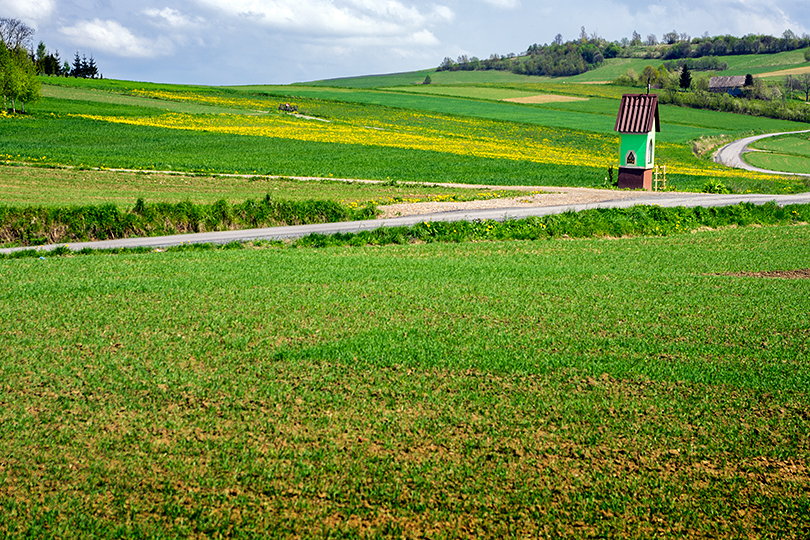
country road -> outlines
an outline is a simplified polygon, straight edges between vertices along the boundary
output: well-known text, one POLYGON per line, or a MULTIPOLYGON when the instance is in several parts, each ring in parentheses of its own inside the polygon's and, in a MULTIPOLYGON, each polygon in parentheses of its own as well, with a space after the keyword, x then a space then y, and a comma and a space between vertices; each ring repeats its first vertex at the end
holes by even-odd
POLYGON ((281 240, 298 238, 311 234, 353 233, 384 227, 408 226, 431 221, 492 220, 500 221, 599 208, 625 208, 637 205, 656 205, 664 207, 694 207, 698 206, 709 207, 725 206, 746 202, 761 204, 773 201, 782 206, 790 204, 810 204, 810 193, 790 195, 673 193, 640 193, 636 198, 611 200, 584 204, 569 204, 553 206, 479 209, 463 210, 372 220, 227 231, 199 233, 64 244, 53 244, 34 247, 20 247, 0 249, 3 254, 32 249, 45 252, 63 246, 76 251, 86 248, 95 249, 133 248, 143 247, 160 248, 186 244, 244 242, 256 240, 281 240))
POLYGON ((774 133, 753 136, 737 140, 723 147, 715 154, 714 161, 720 164, 736 168, 763 173, 796 176, 810 176, 810 173, 794 173, 768 170, 752 166, 745 162, 742 157, 743 154, 750 151, 757 151, 747 148, 751 143, 766 138, 778 136, 805 133, 810 132, 810 130, 774 133))

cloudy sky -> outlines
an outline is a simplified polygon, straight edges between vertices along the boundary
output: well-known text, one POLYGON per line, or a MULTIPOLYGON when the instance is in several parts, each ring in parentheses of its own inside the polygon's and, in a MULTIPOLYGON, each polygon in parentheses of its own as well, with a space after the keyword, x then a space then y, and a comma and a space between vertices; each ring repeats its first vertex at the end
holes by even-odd
POLYGON ((50 50, 58 50, 64 60, 70 61, 76 51, 95 58, 105 77, 146 81, 207 84, 287 83, 343 76, 396 72, 435 67, 446 56, 473 55, 481 57, 524 51, 531 43, 549 43, 558 32, 567 40, 579 36, 580 27, 613 41, 630 36, 635 29, 644 36, 676 30, 693 36, 754 33, 780 36, 788 28, 800 35, 810 32, 810 0, 716 0, 697 4, 692 0, 626 0, 559 2, 520 0, 47 0, 0 0, 0 16, 20 18, 36 29, 35 41, 44 41, 50 50))

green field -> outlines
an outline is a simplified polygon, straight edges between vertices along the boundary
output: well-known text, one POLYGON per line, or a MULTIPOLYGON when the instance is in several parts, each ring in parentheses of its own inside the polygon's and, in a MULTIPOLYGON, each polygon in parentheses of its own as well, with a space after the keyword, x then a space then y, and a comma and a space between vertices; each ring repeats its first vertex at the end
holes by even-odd
POLYGON ((809 268, 810 227, 802 225, 710 231, 661 238, 525 241, 362 248, 224 250, 0 260, 5 285, 0 292, 0 380, 0 534, 14 536, 452 536, 805 537, 810 530, 808 388, 808 281, 758 273, 809 268))
MULTIPOLYGON (((619 97, 626 89, 596 85, 528 83, 400 87, 399 91, 301 86, 257 86, 230 88, 174 86, 121 81, 75 81, 44 79, 46 97, 31 107, 33 114, 23 118, 8 118, 0 122, 4 160, 55 165, 258 175, 332 177, 408 181, 462 182, 484 184, 601 186, 608 166, 614 163, 619 137, 612 131, 619 97), (524 105, 494 100, 551 93, 588 98, 584 101, 524 105), (305 117, 295 118, 277 111, 278 103, 294 102, 305 117)), ((691 154, 691 141, 700 137, 794 130, 804 125, 784 121, 664 106, 658 161, 667 165, 675 189, 698 190, 716 176, 737 191, 801 191, 807 188, 799 179, 757 175, 726 169, 691 154)))
POLYGON ((799 173, 810 174, 810 134, 805 133, 788 136, 769 138, 754 142, 751 147, 765 152, 749 152, 745 154, 745 160, 751 164, 764 169, 799 173))
POLYGON ((539 77, 519 75, 510 72, 496 71, 471 72, 467 71, 445 71, 439 72, 434 69, 413 72, 367 76, 351 77, 299 83, 306 86, 321 86, 343 88, 380 88, 405 85, 421 85, 428 74, 434 84, 454 84, 459 85, 489 83, 507 83, 546 82, 553 79, 549 77, 539 77))
POLYGON ((216 175, 193 175, 42 168, 0 166, 0 205, 19 206, 29 205, 55 206, 111 203, 130 207, 139 197, 148 201, 173 202, 211 203, 221 200, 236 203, 269 195, 275 199, 298 201, 313 199, 325 199, 362 205, 369 202, 384 204, 397 201, 464 200, 505 196, 520 196, 521 191, 480 190, 395 184, 370 184, 355 182, 319 181, 304 181, 281 178, 220 176, 216 175))
MULTIPOLYGON (((572 77, 538 77, 518 75, 510 72, 496 71, 448 71, 438 72, 434 69, 403 73, 341 78, 311 82, 300 84, 349 88, 382 88, 406 85, 418 85, 423 83, 426 75, 430 75, 432 83, 444 85, 494 83, 502 84, 563 81, 576 83, 613 81, 631 69, 639 75, 647 65, 659 68, 665 60, 657 59, 631 58, 613 58, 607 60, 597 68, 572 77)), ((757 74, 799 67, 807 65, 803 49, 772 54, 732 55, 716 57, 728 65, 728 69, 715 73, 719 75, 734 75, 757 74)))
MULTIPOLYGON (((331 237, 314 235, 296 242, 71 254, 68 249, 0 258, 0 537, 636 537, 807 537, 810 533, 810 364, 810 264, 807 207, 761 207, 767 219, 753 219, 753 205, 718 210, 641 208, 562 215, 528 221, 449 223, 331 237)), ((618 138, 612 127, 623 88, 488 72, 423 72, 282 86, 204 87, 107 80, 42 79, 45 96, 22 116, 0 115, 0 211, 10 218, 7 231, 36 230, 52 215, 96 238, 95 224, 132 208, 156 232, 178 216, 156 213, 161 203, 176 203, 175 215, 198 202, 229 224, 229 203, 338 202, 353 209, 370 203, 490 197, 479 190, 404 185, 402 181, 464 182, 492 185, 603 186, 607 167, 617 163, 618 138), (523 105, 499 100, 544 94, 584 97, 584 101, 523 105), (381 179, 382 184, 343 183, 328 178, 381 179), (277 110, 286 101, 299 106, 298 116, 277 110), (319 177, 305 182, 272 175, 319 177), (430 73, 434 85, 418 85, 430 73)), ((741 191, 806 192, 807 180, 730 170, 693 155, 693 141, 802 129, 805 124, 664 106, 658 152, 676 189, 700 190, 707 181, 741 191)), ((805 138, 762 141, 772 149, 806 159, 805 138)), ((53 230, 35 233, 37 244, 59 236, 53 230)), ((627 64, 608 62, 601 73, 623 70, 627 64)))

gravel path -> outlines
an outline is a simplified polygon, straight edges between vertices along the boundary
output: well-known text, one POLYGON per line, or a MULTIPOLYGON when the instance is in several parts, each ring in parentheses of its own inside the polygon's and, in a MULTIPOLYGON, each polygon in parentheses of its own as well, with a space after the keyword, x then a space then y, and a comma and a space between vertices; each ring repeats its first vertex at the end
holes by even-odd
POLYGON ((528 192, 516 197, 510 197, 460 202, 438 202, 400 203, 380 207, 382 219, 396 217, 466 210, 545 207, 568 205, 590 204, 609 201, 621 201, 645 197, 666 197, 667 193, 637 191, 566 187, 510 186, 483 186, 464 184, 441 184, 450 187, 461 187, 474 189, 516 190, 528 192), (542 193, 532 194, 534 190, 542 193))

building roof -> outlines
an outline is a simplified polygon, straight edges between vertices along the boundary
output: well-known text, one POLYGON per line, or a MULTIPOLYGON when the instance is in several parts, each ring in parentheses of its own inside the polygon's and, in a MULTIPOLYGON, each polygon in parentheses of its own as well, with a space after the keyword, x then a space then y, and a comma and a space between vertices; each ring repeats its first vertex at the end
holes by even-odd
POLYGON ((622 98, 616 123, 615 130, 621 133, 648 133, 654 130, 660 132, 660 124, 658 108, 658 96, 655 94, 625 94, 622 98))
POLYGON ((716 89, 741 88, 745 85, 746 76, 720 76, 716 77, 711 77, 709 83, 709 89, 716 89))

